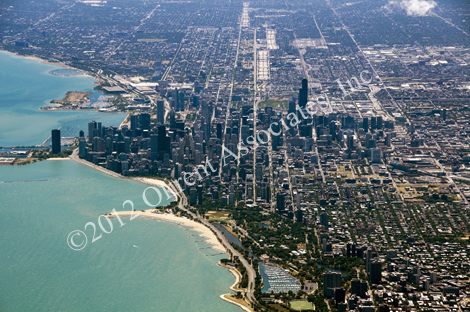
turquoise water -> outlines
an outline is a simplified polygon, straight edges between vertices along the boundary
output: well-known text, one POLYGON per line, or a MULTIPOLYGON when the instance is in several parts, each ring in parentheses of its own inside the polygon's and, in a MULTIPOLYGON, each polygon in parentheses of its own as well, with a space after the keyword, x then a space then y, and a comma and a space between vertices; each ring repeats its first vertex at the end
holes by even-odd
MULTIPOLYGON (((70 160, 57 161, 45 161, 25 166, 0 166, 0 284, 0 311, 159 311, 240 311, 237 307, 220 299, 219 295, 226 293, 235 279, 227 270, 216 265, 217 261, 225 256, 212 249, 201 249, 208 245, 197 241, 202 239, 193 232, 177 225, 139 217, 131 221, 126 217, 121 217, 125 225, 121 226, 116 218, 112 219, 113 231, 107 235, 100 230, 97 221, 99 215, 109 212, 114 208, 121 211, 123 200, 133 200, 136 209, 147 209, 142 198, 143 190, 149 186, 133 181, 117 179, 81 164, 70 160), (88 238, 88 245, 80 251, 72 251, 67 244, 67 235, 74 230, 83 230, 88 238), (102 234, 100 239, 92 243, 93 228, 83 229, 88 221, 97 225, 97 235, 102 234)), ((103 227, 109 232, 107 221, 102 220, 103 227)), ((150 203, 157 199, 148 193, 150 203)))
MULTIPOLYGON (((69 77, 55 76, 48 73, 49 71, 64 68, 59 66, 40 63, 38 60, 21 57, 5 52, 0 52, 0 138, 0 146, 8 147, 13 146, 28 146, 40 144, 50 136, 51 130, 61 127, 61 135, 65 137, 78 136, 78 132, 83 129, 87 132, 87 123, 92 120, 101 121, 104 126, 118 126, 127 116, 123 113, 101 113, 94 111, 39 111, 40 107, 47 106, 52 99, 62 99, 67 91, 93 91, 95 79, 84 76, 73 76, 69 77)), ((100 93, 96 92, 89 98, 97 98, 100 93)))

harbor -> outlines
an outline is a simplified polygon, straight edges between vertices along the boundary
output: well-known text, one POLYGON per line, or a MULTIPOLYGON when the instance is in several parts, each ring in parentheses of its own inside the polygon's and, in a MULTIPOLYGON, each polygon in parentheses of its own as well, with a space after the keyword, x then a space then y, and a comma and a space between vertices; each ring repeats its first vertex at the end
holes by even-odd
POLYGON ((263 293, 287 293, 291 291, 295 293, 301 290, 301 285, 299 281, 293 277, 281 267, 275 265, 267 264, 260 263, 260 273, 263 279, 264 286, 262 290, 263 293))

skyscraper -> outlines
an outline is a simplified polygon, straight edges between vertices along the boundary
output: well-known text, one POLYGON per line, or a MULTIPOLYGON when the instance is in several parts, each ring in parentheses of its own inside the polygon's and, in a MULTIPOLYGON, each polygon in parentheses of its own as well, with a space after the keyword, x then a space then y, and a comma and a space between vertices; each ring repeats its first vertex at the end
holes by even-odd
POLYGON ((381 116, 377 116, 377 129, 382 129, 383 127, 383 117, 381 116))
POLYGON ((136 130, 138 128, 139 122, 139 116, 137 115, 131 115, 130 118, 130 130, 136 130))
POLYGON ((169 153, 169 145, 170 140, 169 139, 166 135, 166 128, 163 124, 158 127, 158 159, 161 160, 163 159, 163 155, 167 153, 169 153))
POLYGON ((151 134, 150 136, 151 144, 150 142, 151 154, 151 160, 156 160, 158 156, 158 135, 154 134, 151 134))
POLYGON ((288 103, 288 113, 294 113, 296 110, 296 106, 295 108, 296 104, 295 101, 291 100, 289 100, 288 103))
POLYGON ((192 103, 193 107, 199 107, 199 96, 195 95, 193 95, 192 99, 193 99, 192 103))
POLYGON ((170 118, 170 129, 174 129, 176 126, 176 121, 175 110, 172 108, 169 114, 170 118))
POLYGON ((57 154, 61 153, 61 141, 60 130, 58 129, 54 129, 51 134, 52 146, 52 151, 51 149, 52 154, 57 154))
POLYGON ((297 209, 296 212, 296 221, 301 223, 302 221, 303 223, 303 213, 301 209, 297 209))
POLYGON ((351 281, 351 289, 350 291, 352 295, 355 295, 360 296, 361 291, 361 280, 357 278, 353 278, 351 281))
POLYGON ((335 272, 328 272, 323 274, 323 278, 324 296, 328 298, 330 298, 334 296, 334 289, 336 288, 340 288, 341 286, 341 273, 335 272))
POLYGON ((320 224, 324 226, 327 230, 329 227, 329 216, 326 212, 322 212, 324 213, 321 213, 320 218, 320 224))
POLYGON ((380 282, 381 280, 382 267, 380 266, 382 265, 380 261, 378 260, 373 260, 370 264, 370 270, 369 275, 371 283, 376 284, 380 282))
POLYGON ((79 140, 79 157, 81 158, 85 158, 86 156, 86 141, 84 137, 80 137, 79 140))
POLYGON ((372 131, 376 129, 377 127, 377 117, 371 117, 370 127, 372 131))
POLYGON ((389 131, 386 136, 385 143, 387 147, 391 147, 391 134, 389 131))
POLYGON ((347 146, 349 150, 355 149, 354 148, 354 137, 352 135, 348 135, 347 138, 347 146))
POLYGON ((88 123, 88 142, 93 142, 94 134, 94 130, 97 129, 97 123, 94 121, 92 121, 88 123))
POLYGON ((150 114, 148 113, 141 113, 140 116, 140 128, 143 130, 150 130, 150 114))
POLYGON ((277 206, 278 212, 281 212, 285 210, 285 194, 283 193, 278 193, 276 198, 277 200, 277 206))
POLYGON ((165 124, 164 123, 165 112, 164 105, 164 101, 162 100, 158 100, 157 103, 157 123, 161 125, 165 124))
POLYGON ((308 101, 308 81, 307 79, 303 79, 302 82, 302 87, 299 91, 298 103, 300 108, 304 109, 308 101))
POLYGON ((374 163, 380 163, 381 161, 381 149, 379 148, 372 148, 370 149, 371 157, 371 162, 374 163))

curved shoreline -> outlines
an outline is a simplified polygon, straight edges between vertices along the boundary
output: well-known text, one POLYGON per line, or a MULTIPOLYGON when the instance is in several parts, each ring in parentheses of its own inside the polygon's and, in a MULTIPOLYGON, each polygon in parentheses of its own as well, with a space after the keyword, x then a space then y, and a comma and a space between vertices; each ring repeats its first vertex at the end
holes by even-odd
MULTIPOLYGON (((17 52, 12 52, 4 49, 0 49, 0 52, 3 52, 12 54, 16 56, 38 61, 40 63, 50 65, 63 67, 67 69, 71 69, 83 71, 83 75, 79 75, 82 76, 90 77, 92 78, 98 81, 99 81, 99 79, 80 69, 72 67, 73 66, 68 65, 57 60, 54 60, 41 58, 33 54, 34 55, 21 54, 17 52)), ((50 74, 49 71, 48 74, 50 74)))
POLYGON ((241 282, 240 274, 237 269, 231 267, 223 264, 220 261, 216 263, 218 265, 229 270, 234 276, 236 279, 234 283, 229 287, 230 290, 235 291, 240 291, 240 289, 234 287, 239 284, 240 280, 241 282))
POLYGON ((222 294, 224 295, 220 295, 220 298, 225 301, 235 305, 242 309, 242 310, 247 312, 251 312, 254 310, 251 310, 245 306, 228 298, 224 297, 229 294, 222 294))
MULTIPOLYGON (((243 292, 246 290, 244 289, 240 289, 235 287, 240 283, 241 279, 241 278, 240 274, 238 270, 229 266, 223 264, 219 261, 217 264, 222 267, 226 268, 227 269, 233 274, 236 279, 236 281, 231 285, 229 289, 236 292, 243 292)), ((244 311, 253 312, 253 310, 249 308, 251 307, 245 306, 243 305, 229 298, 228 298, 224 296, 229 296, 233 294, 228 293, 226 294, 220 295, 220 298, 225 301, 229 302, 239 307, 244 311)))
MULTIPOLYGON (((198 231, 199 235, 208 239, 205 241, 212 245, 214 249, 228 254, 229 250, 221 243, 214 232, 207 226, 202 223, 168 214, 169 218, 163 217, 165 214, 159 214, 147 211, 150 215, 145 214, 145 212, 141 212, 142 216, 154 218, 175 223, 179 225, 189 226, 193 230, 198 231)), ((172 194, 175 200, 181 200, 177 192, 176 188, 172 188, 164 181, 159 179, 126 177, 102 167, 96 165, 84 160, 78 158, 78 148, 74 151, 74 155, 68 158, 60 158, 61 160, 70 159, 81 163, 116 178, 133 180, 150 185, 162 187, 172 194)), ((32 59, 42 63, 70 69, 78 69, 62 63, 40 58, 34 55, 24 55, 1 49, 0 50, 6 53, 10 53, 16 56, 32 59)), ((245 311, 252 311, 242 305, 220 295, 221 299, 236 305, 245 311)), ((101 79, 84 72, 84 75, 79 76, 87 76, 101 82, 101 79)), ((235 283, 230 288, 239 283, 239 277, 234 274, 236 278, 235 283)), ((120 212, 118 214, 133 213, 128 211, 120 212)), ((121 124, 122 127, 129 115, 128 115, 121 124)), ((59 159, 49 159, 52 160, 60 160, 59 159)), ((229 268, 229 272, 233 273, 229 268)))
MULTIPOLYGON (((206 242, 212 245, 213 249, 229 254, 229 251, 225 247, 218 239, 215 233, 207 226, 201 223, 192 220, 174 216, 165 218, 163 213, 158 214, 149 211, 140 213, 147 217, 159 219, 181 224, 189 226, 197 232, 204 233, 198 235, 208 238, 206 242)), ((181 200, 179 196, 175 193, 174 188, 171 188, 164 180, 145 178, 132 178, 126 177, 97 165, 93 164, 78 157, 78 148, 70 155, 70 159, 74 160, 90 167, 117 178, 124 179, 131 179, 145 184, 163 187, 171 193, 175 200, 181 200)), ((218 297, 225 301, 231 303, 248 312, 253 312, 249 308, 229 299, 224 296, 229 294, 223 294, 218 297)), ((237 291, 234 287, 239 283, 238 276, 228 268, 227 269, 235 276, 236 281, 228 288, 233 291, 237 291)), ((132 211, 122 211, 117 213, 120 215, 123 214, 132 214, 132 211)))
POLYGON ((173 197, 176 201, 178 198, 178 196, 166 182, 162 180, 151 178, 127 177, 115 172, 89 162, 78 157, 78 148, 76 148, 70 156, 70 159, 78 162, 116 178, 128 180, 132 180, 140 182, 149 185, 162 187, 166 189, 173 197))
MULTIPOLYGON (((227 252, 224 247, 217 239, 214 233, 208 228, 202 224, 187 218, 180 217, 170 214, 162 213, 155 209, 148 209, 150 210, 138 211, 119 211, 116 213, 120 216, 127 216, 134 215, 135 218, 137 215, 150 218, 154 218, 160 220, 178 224, 179 225, 187 226, 191 228, 191 230, 198 232, 200 236, 206 238, 205 242, 211 245, 211 248, 224 253, 228 253, 227 252)), ((113 213, 108 213, 107 216, 111 216, 115 215, 114 211, 113 213)))
MULTIPOLYGON (((138 211, 118 211, 117 214, 121 216, 126 216, 138 213, 142 216, 159 220, 173 223, 177 225, 186 226, 199 233, 200 236, 206 238, 205 242, 211 245, 212 249, 228 254, 228 251, 225 247, 219 240, 214 232, 210 228, 203 224, 190 219, 162 213, 161 212, 157 213, 158 209, 148 209, 150 210, 138 211)), ((69 158, 60 158, 61 160, 70 159, 81 163, 116 178, 133 180, 150 185, 166 188, 171 193, 175 200, 179 200, 180 198, 170 186, 165 181, 151 178, 138 178, 136 177, 132 178, 123 176, 117 173, 79 158, 78 155, 78 149, 77 147, 69 158)), ((242 291, 234 287, 240 283, 240 277, 238 271, 218 263, 216 264, 225 268, 235 276, 235 282, 228 288, 233 291, 242 291)), ((218 296, 225 301, 235 305, 244 311, 249 312, 254 312, 251 309, 224 296, 231 294, 223 294, 218 296)), ((113 213, 106 214, 113 217, 114 213, 113 213)))

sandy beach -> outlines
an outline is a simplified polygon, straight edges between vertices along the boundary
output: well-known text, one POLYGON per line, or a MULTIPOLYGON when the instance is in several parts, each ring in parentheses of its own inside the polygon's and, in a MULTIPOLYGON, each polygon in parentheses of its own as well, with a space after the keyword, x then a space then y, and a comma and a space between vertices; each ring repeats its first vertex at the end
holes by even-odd
POLYGON ((40 63, 42 63, 50 65, 55 65, 68 68, 69 69, 75 69, 63 63, 59 62, 53 62, 43 59, 40 58, 35 56, 26 55, 22 55, 15 53, 13 54, 24 57, 30 59, 32 59, 40 61, 40 63))
POLYGON ((253 310, 252 309, 247 307, 248 304, 243 300, 242 299, 238 299, 237 301, 234 300, 233 295, 227 294, 223 294, 225 295, 220 295, 220 298, 223 300, 233 304, 237 306, 243 310, 244 311, 249 312, 253 312, 253 310))
MULTIPOLYGON (((38 57, 34 55, 23 55, 18 53, 0 49, 0 51, 13 54, 14 55, 30 59, 39 61, 40 63, 57 66, 64 67, 68 69, 77 69, 59 61, 52 61, 43 59, 38 57)), ((100 79, 91 75, 90 74, 83 71, 83 76, 86 76, 95 79, 99 81, 100 79)))
MULTIPOLYGON (((218 240, 214 233, 208 228, 202 224, 186 218, 180 217, 170 214, 166 214, 159 212, 157 214, 157 210, 153 209, 142 211, 137 211, 134 212, 130 211, 119 211, 117 215, 124 216, 130 216, 133 212, 134 216, 139 212, 140 212, 139 217, 146 217, 153 218, 170 222, 176 223, 181 225, 190 227, 191 229, 200 233, 199 235, 205 238, 207 243, 211 244, 214 249, 221 252, 226 252, 224 246, 218 240)), ((115 214, 114 213, 108 214, 112 216, 115 214)))
MULTIPOLYGON (((136 181, 150 185, 156 186, 164 188, 173 196, 175 201, 178 200, 178 196, 169 186, 166 182, 161 180, 150 178, 132 178, 136 181)), ((166 195, 164 194, 163 194, 161 195, 166 195)))

